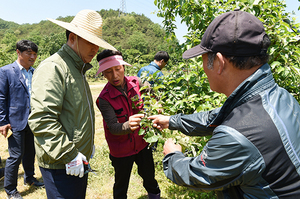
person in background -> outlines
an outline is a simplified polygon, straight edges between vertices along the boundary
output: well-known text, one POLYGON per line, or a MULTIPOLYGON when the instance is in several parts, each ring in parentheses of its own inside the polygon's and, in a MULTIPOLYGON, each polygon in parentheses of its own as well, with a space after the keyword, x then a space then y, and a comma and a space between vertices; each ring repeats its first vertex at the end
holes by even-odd
POLYGON ((24 183, 30 185, 38 187, 44 187, 43 183, 38 181, 34 176, 34 162, 35 158, 34 137, 28 125, 28 118, 30 111, 30 97, 32 88, 31 85, 32 77, 34 69, 33 66, 36 60, 38 51, 38 46, 30 40, 19 40, 16 45, 16 52, 18 56, 17 60, 11 64, 4 66, 0 68, 0 131, 3 136, 6 137, 10 129, 13 133, 8 139, 8 146, 9 156, 6 161, 4 184, 4 188, 7 194, 7 198, 15 199, 16 198, 22 198, 17 189, 18 171, 21 161, 24 169, 24 183))
POLYGON ((237 9, 216 17, 207 28, 199 45, 184 52, 183 58, 187 59, 202 55, 203 63, 203 68, 208 78, 212 90, 226 95, 227 99, 222 107, 206 112, 201 112, 189 115, 179 114, 171 116, 152 116, 148 118, 153 120, 153 126, 159 129, 168 128, 172 130, 178 130, 187 135, 194 136, 212 135, 198 157, 185 157, 181 150, 181 146, 176 144, 170 139, 165 142, 163 165, 165 175, 176 184, 200 191, 216 191, 218 198, 298 198, 300 194, 300 106, 293 96, 275 83, 268 62, 268 48, 271 42, 264 29, 262 22, 251 14, 237 9))
POLYGON ((52 22, 66 29, 67 44, 66 42, 59 51, 42 62, 38 67, 33 75, 31 105, 32 109, 29 119, 29 125, 35 137, 35 145, 37 152, 37 158, 44 181, 48 199, 66 198, 75 199, 81 199, 85 198, 88 178, 87 170, 84 170, 84 165, 88 162, 94 151, 94 137, 95 131, 94 124, 95 120, 92 96, 85 74, 92 66, 90 62, 98 52, 99 46, 105 48, 116 49, 102 39, 102 19, 98 12, 91 10, 82 10, 76 14, 73 20, 69 23, 51 19, 47 19, 52 22))
POLYGON ((134 161, 137 165, 138 171, 143 180, 143 185, 148 193, 149 199, 160 199, 160 190, 157 182, 155 179, 155 171, 152 150, 148 148, 148 143, 138 133, 140 129, 139 123, 144 114, 138 114, 143 107, 142 103, 141 94, 139 90, 142 86, 146 85, 151 86, 147 81, 144 85, 139 78, 132 76, 124 77, 125 65, 131 66, 123 60, 121 52, 107 49, 97 55, 97 60, 99 63, 99 68, 97 75, 101 72, 108 82, 101 92, 96 102, 97 105, 102 114, 106 140, 110 150, 110 154, 109 156, 115 171, 115 181, 113 189, 113 195, 115 199, 123 199, 127 198, 127 192, 132 168, 134 161))
MULTIPOLYGON (((166 65, 169 59, 169 56, 167 52, 165 51, 158 51, 154 57, 154 61, 153 61, 148 65, 141 68, 138 72, 137 76, 140 77, 145 70, 147 73, 147 75, 148 77, 150 73, 152 76, 155 72, 159 71, 156 75, 156 79, 160 79, 158 78, 164 75, 163 74, 161 71, 166 65)), ((154 85, 154 81, 153 81, 148 82, 152 85, 153 83, 154 85)))

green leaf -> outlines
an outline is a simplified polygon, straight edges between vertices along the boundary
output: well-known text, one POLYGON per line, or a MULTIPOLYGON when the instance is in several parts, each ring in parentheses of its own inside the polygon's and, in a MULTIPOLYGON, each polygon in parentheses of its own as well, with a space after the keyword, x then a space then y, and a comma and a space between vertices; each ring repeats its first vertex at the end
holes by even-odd
POLYGON ((281 65, 282 64, 278 61, 275 61, 270 64, 270 65, 272 69, 276 68, 276 67, 281 65))
POLYGON ((146 138, 144 136, 144 140, 148 143, 153 143, 158 141, 159 137, 160 136, 154 135, 153 136, 146 138))
POLYGON ((139 132, 137 133, 140 135, 144 135, 145 131, 143 128, 140 128, 139 132))

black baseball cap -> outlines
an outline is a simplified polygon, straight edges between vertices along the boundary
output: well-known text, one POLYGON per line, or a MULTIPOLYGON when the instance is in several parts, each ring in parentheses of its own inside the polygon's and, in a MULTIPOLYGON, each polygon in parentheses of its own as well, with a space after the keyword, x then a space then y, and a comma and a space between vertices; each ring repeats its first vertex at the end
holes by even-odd
POLYGON ((222 14, 214 19, 208 27, 205 32, 203 36, 200 44, 188 50, 183 53, 183 58, 186 59, 192 58, 209 52, 219 52, 225 55, 232 56, 251 56, 260 55, 266 53, 266 49, 263 49, 263 38, 268 36, 265 31, 262 22, 258 18, 251 14, 247 12, 241 11, 238 9, 234 9, 236 10, 222 14))

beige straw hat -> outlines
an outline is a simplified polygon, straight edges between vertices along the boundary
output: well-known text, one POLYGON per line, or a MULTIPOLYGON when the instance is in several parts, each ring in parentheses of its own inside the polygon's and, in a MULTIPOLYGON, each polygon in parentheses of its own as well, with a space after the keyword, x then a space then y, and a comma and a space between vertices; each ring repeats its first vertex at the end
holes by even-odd
POLYGON ((100 14, 93 10, 83 10, 79 12, 78 12, 72 21, 69 23, 53 19, 47 18, 50 21, 68 30, 86 40, 96 45, 105 49, 116 50, 114 47, 102 39, 102 19, 100 15, 100 14))

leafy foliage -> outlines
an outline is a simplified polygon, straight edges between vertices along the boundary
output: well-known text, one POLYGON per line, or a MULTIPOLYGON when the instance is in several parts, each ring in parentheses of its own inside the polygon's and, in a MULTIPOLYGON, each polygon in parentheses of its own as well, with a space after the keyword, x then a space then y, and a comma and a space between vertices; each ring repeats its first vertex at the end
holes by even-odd
POLYGON ((269 52, 271 56, 269 62, 272 67, 275 80, 279 85, 285 88, 294 95, 297 100, 300 101, 299 89, 300 47, 299 48, 300 39, 299 32, 300 24, 296 22, 294 17, 292 17, 292 13, 285 12, 286 6, 284 1, 274 0, 270 1, 266 0, 242 0, 238 1, 230 0, 192 0, 188 1, 184 0, 155 0, 155 3, 160 10, 158 15, 164 18, 164 26, 167 31, 167 37, 174 38, 174 30, 176 27, 174 23, 176 15, 178 16, 183 20, 181 22, 186 24, 189 31, 186 36, 187 40, 185 47, 194 46, 200 43, 200 39, 207 27, 214 18, 222 13, 239 8, 240 10, 249 12, 256 16, 262 21, 269 36, 272 42, 269 52))
MULTIPOLYGON (((156 0, 155 3, 160 10, 158 15, 164 18, 164 26, 167 31, 167 37, 174 38, 174 30, 176 27, 174 23, 176 15, 181 17, 183 23, 186 23, 189 31, 186 36, 187 40, 185 45, 178 54, 181 56, 183 50, 199 44, 202 37, 207 27, 214 18, 222 13, 238 8, 241 10, 249 12, 258 17, 263 23, 268 34, 273 42, 269 50, 270 56, 270 62, 275 80, 279 85, 285 88, 294 95, 297 100, 300 101, 299 91, 299 66, 300 62, 299 53, 300 48, 299 45, 300 39, 298 30, 300 25, 295 22, 290 13, 284 12, 286 5, 282 1, 250 0, 237 1, 229 0, 201 0, 203 1, 193 0, 188 1, 182 0, 156 0)), ((182 62, 178 62, 170 74, 164 77, 163 83, 159 94, 164 112, 164 114, 171 115, 179 113, 188 114, 196 112, 208 110, 221 106, 225 99, 225 96, 212 92, 209 87, 206 76, 202 68, 202 58, 198 57, 182 62)))

